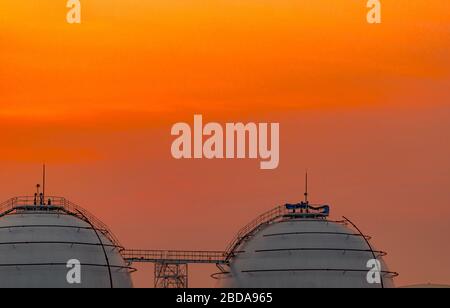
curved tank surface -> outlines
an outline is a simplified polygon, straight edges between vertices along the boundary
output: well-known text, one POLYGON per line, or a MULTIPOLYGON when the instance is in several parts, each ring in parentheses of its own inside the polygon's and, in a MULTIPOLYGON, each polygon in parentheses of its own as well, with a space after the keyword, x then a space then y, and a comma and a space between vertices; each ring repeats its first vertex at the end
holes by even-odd
POLYGON ((134 270, 125 262, 120 253, 122 248, 110 231, 99 221, 84 210, 76 206, 63 198, 53 198, 49 200, 47 205, 35 205, 37 200, 27 197, 12 199, 2 204, 0 219, 0 287, 16 287, 63 288, 67 287, 96 288, 124 288, 133 287, 130 273, 134 270), (74 266, 67 263, 71 260, 78 260, 80 265, 80 284, 76 283, 72 280, 67 278, 74 266))
POLYGON ((384 253, 373 248, 369 242, 369 237, 360 233, 356 226, 348 220, 334 221, 328 219, 329 207, 323 206, 315 207, 303 202, 296 205, 289 205, 278 207, 262 215, 241 230, 235 240, 230 245, 228 252, 229 266, 220 273, 212 276, 219 279, 218 287, 271 288, 283 287, 306 288, 371 288, 394 287, 393 278, 398 274, 390 272, 383 259, 384 253), (374 267, 377 272, 371 271, 374 267))

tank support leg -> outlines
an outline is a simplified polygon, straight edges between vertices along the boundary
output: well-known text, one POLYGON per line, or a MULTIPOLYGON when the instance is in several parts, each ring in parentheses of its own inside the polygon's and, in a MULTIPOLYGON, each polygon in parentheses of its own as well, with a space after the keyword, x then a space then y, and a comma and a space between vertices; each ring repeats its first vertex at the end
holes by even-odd
POLYGON ((174 264, 163 262, 156 262, 154 270, 154 284, 155 288, 188 288, 188 264, 174 264))

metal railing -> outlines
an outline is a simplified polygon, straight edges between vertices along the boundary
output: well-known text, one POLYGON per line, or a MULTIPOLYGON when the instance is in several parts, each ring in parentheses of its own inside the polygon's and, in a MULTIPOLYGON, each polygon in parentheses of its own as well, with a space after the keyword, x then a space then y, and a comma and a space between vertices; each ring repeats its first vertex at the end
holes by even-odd
POLYGON ((205 263, 222 264, 226 262, 225 257, 225 252, 221 251, 192 251, 170 250, 125 250, 121 253, 125 260, 132 263, 137 262, 160 263, 180 264, 195 263, 205 263))
POLYGON ((39 196, 36 201, 35 197, 27 196, 21 196, 12 198, 0 204, 0 217, 4 216, 15 211, 25 210, 30 211, 34 210, 39 211, 48 211, 61 210, 67 214, 75 216, 80 219, 89 222, 99 231, 111 241, 113 245, 121 249, 123 249, 119 241, 112 231, 102 222, 92 214, 85 209, 62 197, 50 196, 45 198, 45 204, 40 204, 39 196))
POLYGON ((234 251, 246 238, 252 234, 263 225, 270 223, 290 213, 285 206, 279 206, 262 214, 242 228, 233 239, 227 247, 225 251, 226 257, 226 261, 232 257, 234 251))
MULTIPOLYGON (((262 214, 242 228, 233 239, 227 247, 225 251, 227 261, 232 257, 234 252, 244 240, 250 236, 264 225, 277 221, 282 218, 290 216, 291 217, 306 217, 306 216, 316 218, 328 216, 328 215, 317 214, 297 213, 293 210, 288 207, 291 205, 286 205, 278 206, 262 214)), ((308 208, 314 210, 324 207, 323 205, 313 205, 308 203, 304 203, 308 208)))

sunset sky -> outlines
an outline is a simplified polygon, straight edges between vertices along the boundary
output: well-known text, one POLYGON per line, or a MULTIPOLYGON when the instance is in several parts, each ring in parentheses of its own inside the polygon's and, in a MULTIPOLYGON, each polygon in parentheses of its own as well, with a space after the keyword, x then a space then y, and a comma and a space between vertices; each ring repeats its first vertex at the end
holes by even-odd
MULTIPOLYGON (((430 282, 450 284, 450 159, 450 0, 382 0, 382 25, 370 25, 366 22, 367 0, 82 0, 82 22, 79 26, 66 23, 66 0, 0 0, 0 200, 34 193, 34 186, 40 179, 41 164, 46 161, 48 168, 48 192, 62 195, 90 210, 111 227, 127 248, 222 250, 240 228, 260 213, 284 203, 302 199, 303 171, 309 169, 312 201, 330 203, 333 217, 346 216, 353 219, 362 230, 371 235, 376 246, 388 252, 386 259, 391 269, 400 273, 396 285, 430 282), (205 121, 232 122, 280 122, 280 167, 274 170, 261 170, 255 160, 174 160, 170 153, 170 127, 176 122, 192 122, 194 113, 202 114, 205 121)), ((191 287, 214 286, 209 276, 215 267, 198 266, 191 269, 191 287)), ((152 267, 147 265, 135 275, 136 286, 152 286, 152 267)))

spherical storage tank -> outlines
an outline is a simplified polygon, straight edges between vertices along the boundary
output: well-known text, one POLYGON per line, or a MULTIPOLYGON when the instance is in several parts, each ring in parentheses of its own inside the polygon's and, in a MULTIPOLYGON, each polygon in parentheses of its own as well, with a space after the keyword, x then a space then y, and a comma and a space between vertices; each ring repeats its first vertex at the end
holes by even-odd
POLYGON ((328 219, 329 206, 312 206, 305 202, 297 204, 288 204, 274 209, 262 215, 241 230, 238 235, 228 248, 228 267, 221 268, 223 272, 213 275, 218 281, 218 287, 271 288, 283 287, 306 288, 340 288, 344 287, 353 288, 380 288, 394 287, 393 279, 397 274, 389 271, 383 259, 384 252, 376 250, 369 242, 369 237, 362 234, 356 226, 348 220, 337 221, 328 219))
POLYGON ((12 199, 2 204, 0 211, 0 288, 15 287, 63 288, 67 287, 100 288, 120 288, 133 287, 130 274, 133 270, 122 258, 120 245, 107 227, 87 212, 71 203, 63 198, 49 198, 47 203, 37 202, 36 198, 23 197, 12 199), (70 279, 76 268, 79 263, 79 281, 70 279))

